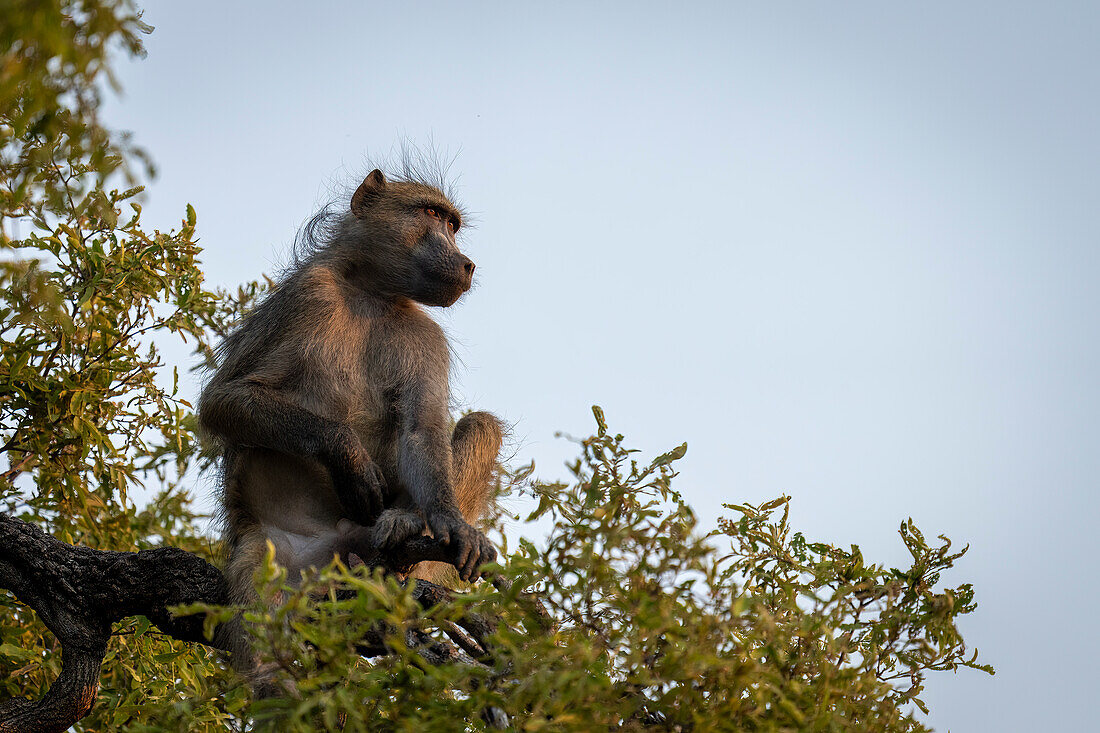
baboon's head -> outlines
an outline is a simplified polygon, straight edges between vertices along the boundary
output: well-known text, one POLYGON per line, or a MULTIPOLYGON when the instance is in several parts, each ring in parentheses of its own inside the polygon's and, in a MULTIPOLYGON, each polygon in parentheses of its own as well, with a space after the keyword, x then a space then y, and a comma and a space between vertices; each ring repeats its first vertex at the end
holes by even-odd
POLYGON ((376 169, 367 176, 352 196, 351 211, 363 235, 361 251, 354 254, 358 265, 363 266, 371 281, 387 292, 407 297, 426 305, 449 306, 471 287, 475 264, 456 247, 455 236, 462 224, 458 208, 437 188, 423 183, 408 181, 388 181, 383 173, 376 169))

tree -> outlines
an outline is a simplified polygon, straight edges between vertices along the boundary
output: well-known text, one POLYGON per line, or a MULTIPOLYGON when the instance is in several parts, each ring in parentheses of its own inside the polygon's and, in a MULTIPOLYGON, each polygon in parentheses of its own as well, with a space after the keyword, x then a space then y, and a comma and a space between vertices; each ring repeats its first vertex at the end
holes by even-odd
MULTIPOLYGON (((175 372, 161 364, 155 340, 172 333, 204 347, 229 301, 203 289, 193 238, 195 215, 190 206, 179 231, 149 233, 140 226, 138 172, 151 172, 145 156, 123 136, 109 134, 97 118, 101 83, 111 84, 108 51, 117 46, 134 55, 142 52, 140 36, 149 31, 128 2, 58 2, 4 2, 2 10, 3 63, 0 67, 0 242, 6 255, 0 266, 3 350, 0 360, 0 444, 8 465, 0 481, 0 498, 8 515, 45 530, 65 542, 106 550, 137 550, 156 547, 169 538, 175 547, 209 558, 212 544, 194 531, 189 499, 178 480, 197 457, 189 406, 176 395, 175 372), (138 507, 130 493, 147 483, 157 493, 138 507)), ((0 622, 4 698, 46 688, 60 670, 59 648, 35 615, 5 595, 0 622)), ((148 637, 133 624, 113 635, 107 653, 129 661, 104 670, 101 707, 117 709, 138 701, 138 685, 162 685, 150 673, 153 656, 178 653, 196 671, 214 663, 207 651, 148 637)), ((11 553, 0 554, 0 570, 7 579, 16 574, 11 553)))
POLYGON ((505 474, 503 485, 533 495, 539 503, 530 520, 548 515, 554 522, 547 540, 504 550, 496 581, 455 594, 423 582, 402 584, 394 573, 418 558, 446 559, 445 551, 427 539, 349 570, 336 563, 296 588, 269 561, 258 581, 284 591, 288 601, 277 608, 226 609, 215 541, 197 531, 184 476, 205 466, 190 404, 177 393, 177 369, 162 363, 157 344, 183 337, 203 360, 213 359, 211 346, 264 288, 255 282, 230 293, 206 290, 197 258, 195 210, 186 206, 178 230, 149 232, 141 225, 140 179, 153 171, 142 151, 103 126, 97 115, 102 83, 111 84, 111 49, 141 55, 141 35, 150 31, 128 0, 5 0, 0 81, 0 330, 0 448, 8 463, 0 478, 0 586, 15 593, 0 595, 0 709, 0 730, 63 730, 77 719, 82 730, 220 730, 272 725, 280 729, 456 729, 509 725, 526 730, 654 729, 659 730, 923 730, 911 714, 927 671, 981 666, 966 650, 954 621, 975 608, 971 586, 938 589, 940 575, 960 557, 947 540, 931 547, 909 521, 900 527, 913 566, 896 570, 865 563, 860 552, 808 541, 788 526, 786 497, 759 506, 730 505, 731 518, 705 533, 671 484, 684 447, 640 463, 596 409, 597 433, 581 443, 570 484, 534 481, 532 467, 505 474), (243 610, 286 695, 254 703, 221 661, 213 631, 232 613, 243 610))

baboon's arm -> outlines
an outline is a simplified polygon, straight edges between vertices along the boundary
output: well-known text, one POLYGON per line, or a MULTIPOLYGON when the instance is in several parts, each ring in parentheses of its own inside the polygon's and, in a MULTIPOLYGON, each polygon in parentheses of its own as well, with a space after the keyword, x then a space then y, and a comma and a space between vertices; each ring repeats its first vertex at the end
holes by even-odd
POLYGON ((209 384, 203 393, 199 405, 199 415, 204 428, 231 446, 264 448, 300 458, 317 460, 330 471, 336 492, 349 518, 363 524, 371 524, 381 511, 384 482, 381 472, 364 449, 358 436, 348 425, 316 414, 296 404, 277 389, 247 378, 209 384))
POLYGON ((459 513, 452 485, 452 463, 449 415, 447 409, 446 387, 433 383, 411 385, 404 390, 400 400, 400 424, 398 432, 398 464, 399 474, 417 506, 428 516, 437 513, 459 513))
POLYGON ((450 423, 447 402, 446 379, 429 381, 409 387, 402 396, 398 451, 398 462, 400 476, 435 537, 448 545, 456 546, 457 566, 461 579, 472 580, 481 564, 494 561, 496 553, 484 535, 466 521, 457 503, 454 490, 450 423))

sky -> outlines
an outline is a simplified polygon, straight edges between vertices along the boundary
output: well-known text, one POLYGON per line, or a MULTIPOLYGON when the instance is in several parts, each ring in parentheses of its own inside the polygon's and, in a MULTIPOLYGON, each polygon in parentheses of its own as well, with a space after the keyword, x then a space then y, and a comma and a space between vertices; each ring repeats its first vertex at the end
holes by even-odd
MULTIPOLYGON (((1100 176, 1100 6, 1089 3, 460 3, 177 3, 147 2, 148 58, 118 65, 123 96, 107 99, 105 120, 150 150, 159 170, 145 206, 145 223, 171 229, 193 203, 209 282, 231 287, 284 265, 297 228, 340 187, 354 183, 405 140, 454 156, 455 188, 477 221, 460 243, 477 265, 476 287, 456 306, 436 312, 457 352, 453 391, 462 407, 493 410, 514 425, 513 464, 535 461, 540 477, 562 477, 576 447, 554 434, 589 435, 595 428, 589 406, 602 405, 612 428, 651 456, 688 441, 677 486, 708 527, 723 513, 722 504, 792 496, 791 523, 813 540, 860 545, 869 561, 891 564, 907 560, 896 528, 910 516, 927 535, 944 534, 971 549, 945 583, 973 582, 980 608, 961 624, 966 639, 999 673, 938 673, 927 680, 928 723, 940 731, 1088 731, 1100 636, 1092 620, 1099 598, 1094 564, 1100 446, 1100 176)), ((208 503, 212 487, 195 488, 208 503)))

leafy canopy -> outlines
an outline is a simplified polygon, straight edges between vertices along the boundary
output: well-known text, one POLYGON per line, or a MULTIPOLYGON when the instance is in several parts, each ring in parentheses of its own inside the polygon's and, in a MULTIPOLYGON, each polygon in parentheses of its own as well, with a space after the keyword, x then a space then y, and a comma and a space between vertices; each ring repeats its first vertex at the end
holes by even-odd
POLYGON ((990 671, 967 653, 955 621, 975 608, 971 586, 936 588, 941 576, 964 552, 951 552, 949 540, 929 544, 909 521, 899 531, 913 561, 907 569, 866 564, 860 552, 812 542, 789 527, 787 496, 761 505, 726 505, 733 515, 712 532, 700 532, 693 513, 671 486, 685 445, 645 463, 608 429, 597 407, 598 434, 583 440, 568 484, 532 480, 529 468, 511 476, 511 483, 539 500, 527 522, 548 514, 553 523, 543 543, 521 540, 497 569, 509 581, 502 592, 484 583, 449 603, 423 612, 408 588, 361 567, 351 571, 336 563, 300 587, 289 587, 279 569, 269 564, 262 579, 268 594, 281 589, 289 600, 274 610, 258 606, 249 610, 257 641, 288 695, 253 708, 252 713, 278 730, 463 730, 480 727, 485 710, 505 710, 517 730, 588 731, 598 729, 783 731, 798 730, 925 731, 914 715, 926 672, 970 667, 990 671), (425 661, 434 639, 470 611, 500 620, 489 658, 434 665, 425 661), (356 644, 382 624, 392 654, 369 662, 360 658, 356 644), (349 587, 359 591, 352 599, 337 599, 336 590, 349 587))

